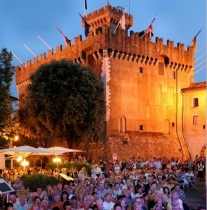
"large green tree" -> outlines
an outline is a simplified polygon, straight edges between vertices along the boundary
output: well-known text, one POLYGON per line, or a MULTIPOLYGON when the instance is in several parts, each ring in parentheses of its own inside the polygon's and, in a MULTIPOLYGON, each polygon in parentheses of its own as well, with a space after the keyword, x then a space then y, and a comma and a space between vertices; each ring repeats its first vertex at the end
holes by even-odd
POLYGON ((27 95, 19 110, 19 118, 21 126, 25 128, 27 132, 37 137, 40 136, 46 136, 52 139, 64 139, 68 142, 68 146, 73 147, 77 141, 90 141, 99 140, 103 137, 105 106, 103 85, 100 79, 92 71, 89 67, 83 67, 66 60, 54 61, 48 64, 41 66, 31 77, 31 85, 28 86, 27 95))
POLYGON ((12 61, 12 54, 8 52, 6 48, 3 48, 0 54, 0 148, 6 147, 9 142, 5 135, 5 129, 11 124, 11 120, 12 108, 10 102, 10 88, 14 72, 14 68, 11 63, 12 61))

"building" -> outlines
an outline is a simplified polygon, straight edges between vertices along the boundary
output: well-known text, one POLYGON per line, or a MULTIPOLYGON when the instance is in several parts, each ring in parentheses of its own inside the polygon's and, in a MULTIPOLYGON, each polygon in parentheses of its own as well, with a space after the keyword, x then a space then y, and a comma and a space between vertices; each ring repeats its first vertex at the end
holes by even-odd
MULTIPOLYGON (((164 156, 171 157, 180 156, 190 157, 188 145, 183 135, 182 117, 183 99, 181 91, 182 89, 190 86, 193 82, 194 74, 193 70, 194 62, 194 52, 192 47, 185 48, 184 44, 178 43, 174 47, 174 42, 169 40, 164 44, 163 39, 156 37, 155 43, 151 41, 149 36, 140 37, 138 32, 128 31, 133 24, 133 19, 132 15, 125 14, 126 24, 126 28, 124 31, 120 26, 115 30, 117 25, 123 14, 119 8, 115 8, 110 5, 106 6, 85 16, 85 20, 91 25, 88 37, 83 41, 81 36, 74 37, 74 44, 69 44, 64 50, 61 45, 56 48, 56 52, 48 51, 48 57, 45 53, 41 54, 40 59, 34 58, 33 64, 30 59, 25 66, 16 67, 16 83, 18 88, 20 103, 26 93, 26 87, 30 83, 29 76, 36 71, 39 66, 54 60, 69 59, 76 63, 85 66, 89 65, 93 67, 94 73, 101 77, 105 88, 106 106, 106 133, 107 135, 106 144, 99 147, 101 149, 99 154, 107 154, 107 156, 118 155, 118 157, 133 156, 164 156), (126 150, 129 151, 126 155, 126 150)), ((97 147, 91 144, 91 152, 97 153, 97 147)))
POLYGON ((197 83, 193 83, 188 87, 182 89, 183 99, 183 134, 185 138, 192 157, 193 158, 197 157, 196 156, 196 155, 201 156, 199 155, 204 156, 206 152, 206 82, 201 82, 197 83))

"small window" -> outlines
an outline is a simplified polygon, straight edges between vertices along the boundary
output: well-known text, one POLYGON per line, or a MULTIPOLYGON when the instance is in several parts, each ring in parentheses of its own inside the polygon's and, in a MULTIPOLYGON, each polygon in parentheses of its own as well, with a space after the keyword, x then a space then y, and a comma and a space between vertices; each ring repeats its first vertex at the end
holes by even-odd
POLYGON ((193 125, 198 125, 198 116, 196 115, 197 116, 193 116, 193 125))
POLYGON ((173 123, 172 121, 172 127, 176 126, 175 125, 174 121, 173 123))
POLYGON ((176 73, 177 72, 173 71, 173 79, 176 79, 176 73))
POLYGON ((198 98, 193 98, 193 107, 198 107, 199 103, 198 102, 198 98))
POLYGON ((118 33, 117 24, 113 22, 111 24, 111 31, 112 33, 117 35, 118 33))
POLYGON ((140 130, 143 130, 143 125, 140 125, 140 130))
POLYGON ((205 125, 203 125, 203 129, 205 129, 205 125))
POLYGON ((140 67, 139 69, 139 73, 143 73, 143 67, 140 67))
POLYGON ((159 62, 158 65, 158 75, 164 75, 164 63, 163 62, 159 62))
POLYGON ((119 128, 119 133, 125 133, 126 131, 126 118, 124 117, 120 117, 119 120, 119 126, 118 124, 119 128))

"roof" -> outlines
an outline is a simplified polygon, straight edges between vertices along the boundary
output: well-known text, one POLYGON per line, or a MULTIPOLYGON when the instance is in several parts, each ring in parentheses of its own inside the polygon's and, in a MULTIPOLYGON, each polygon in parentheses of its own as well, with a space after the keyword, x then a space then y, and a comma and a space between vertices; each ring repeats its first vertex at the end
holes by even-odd
POLYGON ((205 89, 206 87, 206 82, 207 84, 206 80, 205 82, 191 83, 189 87, 183 88, 182 91, 188 90, 199 89, 205 89))

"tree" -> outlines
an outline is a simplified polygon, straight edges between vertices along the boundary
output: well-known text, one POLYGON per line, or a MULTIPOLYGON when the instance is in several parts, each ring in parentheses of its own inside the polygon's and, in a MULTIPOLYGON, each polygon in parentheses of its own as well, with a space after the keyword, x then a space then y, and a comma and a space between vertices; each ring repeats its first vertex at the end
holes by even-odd
POLYGON ((21 126, 31 134, 37 137, 40 136, 46 136, 53 139, 65 139, 71 147, 78 141, 85 140, 90 141, 99 140, 102 138, 104 126, 105 103, 104 96, 104 89, 101 80, 94 74, 90 68, 80 66, 66 60, 54 61, 48 64, 42 66, 30 77, 31 81, 31 85, 28 86, 27 91, 27 95, 22 106, 20 106, 19 113, 19 118, 21 126))
POLYGON ((0 147, 4 147, 6 141, 4 137, 4 129, 11 123, 11 119, 12 109, 11 105, 9 101, 10 95, 10 88, 14 72, 14 68, 11 63, 12 61, 12 54, 8 52, 6 48, 3 48, 0 54, 0 147))

